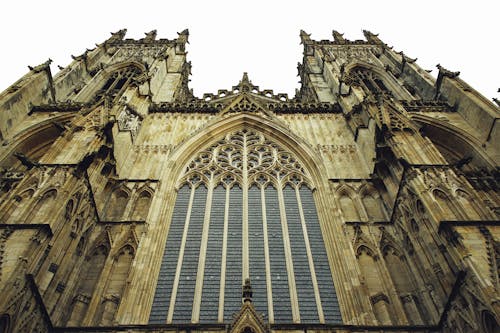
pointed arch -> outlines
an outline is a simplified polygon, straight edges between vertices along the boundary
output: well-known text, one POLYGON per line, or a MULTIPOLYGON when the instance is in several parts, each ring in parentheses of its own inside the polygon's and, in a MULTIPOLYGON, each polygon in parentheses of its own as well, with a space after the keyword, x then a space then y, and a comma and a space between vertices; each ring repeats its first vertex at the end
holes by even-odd
POLYGON ((478 220, 482 219, 481 216, 481 211, 482 210, 478 209, 477 205, 470 194, 466 191, 462 189, 456 189, 455 192, 455 196, 460 204, 465 216, 466 217, 473 220, 478 220))
POLYGON ((229 113, 214 120, 173 150, 170 158, 169 175, 179 175, 165 180, 167 184, 178 191, 172 211, 162 264, 158 276, 173 276, 158 282, 150 316, 150 323, 165 322, 165 308, 167 308, 166 323, 194 320, 228 321, 241 304, 241 277, 259 276, 255 286, 260 289, 259 311, 267 312, 274 322, 327 320, 336 321, 340 319, 332 274, 318 216, 318 205, 312 190, 329 188, 328 180, 319 175, 325 174, 322 162, 307 143, 290 132, 281 122, 256 113, 229 113), (213 279, 222 293, 203 297, 202 285, 213 279), (214 302, 220 302, 218 309, 211 306, 214 302), (300 313, 299 307, 312 309, 300 313), (268 261, 262 260, 267 250, 268 261), (168 264, 173 259, 178 265, 168 264), (220 230, 211 235, 210 230, 220 230), (207 269, 208 261, 212 269, 207 269), (293 241, 300 245, 292 246, 293 241), (298 289, 295 285, 305 286, 298 289))
POLYGON ((64 124, 69 122, 74 118, 74 114, 70 112, 66 113, 60 113, 23 129, 11 139, 9 139, 10 145, 6 147, 0 155, 0 167, 7 169, 13 168, 19 170, 23 167, 20 161, 15 157, 14 153, 20 153, 24 155, 33 162, 38 162, 42 156, 46 153, 61 134, 61 129, 54 124, 64 124))
POLYGON ((346 221, 359 221, 360 217, 358 211, 358 207, 356 197, 357 199, 357 195, 353 188, 346 184, 342 184, 337 190, 337 195, 340 207, 346 221))
POLYGON ((108 280, 104 294, 104 298, 99 311, 101 318, 99 324, 107 326, 112 324, 113 320, 115 319, 116 313, 121 302, 129 276, 130 271, 135 255, 135 247, 130 243, 126 243, 115 253, 109 275, 108 280))
POLYGON ((109 253, 110 246, 107 235, 101 235, 94 247, 86 257, 83 263, 82 268, 76 289, 76 293, 73 300, 73 307, 67 323, 68 326, 77 326, 81 325, 93 296, 97 284, 99 280, 109 253))
POLYGON ((443 217, 444 220, 452 220, 456 218, 455 214, 455 210, 451 201, 450 196, 443 190, 438 188, 434 188, 432 192, 433 197, 436 202, 441 210, 443 217))
POLYGON ((17 195, 13 196, 7 204, 8 206, 3 207, 4 212, 0 215, 2 223, 7 223, 5 222, 14 223, 19 223, 18 219, 22 216, 23 211, 25 211, 28 207, 28 202, 32 199, 35 192, 34 188, 25 189, 17 195))
POLYGON ((365 83, 366 88, 373 92, 378 91, 382 92, 386 91, 394 95, 395 98, 401 100, 401 99, 410 100, 414 98, 411 94, 401 88, 401 86, 398 82, 379 66, 365 62, 365 61, 358 60, 350 63, 344 68, 345 77, 348 77, 350 81, 354 83, 356 79, 356 72, 359 71, 369 73, 373 75, 373 77, 365 83))
POLYGON ((40 198, 34 206, 32 210, 32 215, 31 213, 32 218, 30 218, 30 222, 39 223, 50 223, 52 216, 50 213, 54 207, 56 202, 56 198, 58 193, 56 189, 48 189, 42 194, 40 198))
POLYGON ((133 205, 131 216, 131 220, 145 220, 147 216, 153 195, 153 190, 149 186, 145 185, 137 191, 138 193, 136 196, 135 201, 133 205))
POLYGON ((379 221, 387 219, 385 210, 382 204, 382 201, 378 192, 371 184, 365 184, 358 191, 362 202, 369 220, 375 221, 379 221))
POLYGON ((481 141, 479 140, 466 130, 459 127, 447 121, 445 121, 420 113, 411 113, 410 118, 422 127, 423 134, 430 139, 446 160, 451 164, 467 158, 472 158, 469 164, 464 166, 464 170, 477 169, 485 168, 491 170, 496 169, 496 164, 491 156, 485 150, 481 141))
POLYGON ((131 191, 124 185, 120 185, 112 191, 109 199, 106 205, 105 214, 107 220, 120 220, 124 218, 124 214, 131 195, 131 191))
POLYGON ((131 79, 140 75, 143 73, 147 72, 146 67, 141 63, 137 61, 128 61, 114 64, 102 69, 83 90, 78 93, 76 99, 83 102, 91 100, 95 102, 99 100, 105 95, 110 95, 113 99, 122 94, 125 88, 131 83, 131 79))
POLYGON ((325 167, 322 160, 318 156, 311 146, 298 136, 294 134, 287 129, 286 125, 274 119, 272 121, 256 113, 248 113, 242 112, 222 119, 218 118, 214 119, 203 128, 180 145, 173 149, 170 159, 172 162, 172 174, 181 175, 193 156, 202 149, 211 145, 228 133, 242 129, 253 129, 262 133, 270 139, 280 144, 285 149, 296 155, 302 161, 304 168, 311 174, 313 190, 318 182, 325 181, 321 175, 326 174, 325 167))

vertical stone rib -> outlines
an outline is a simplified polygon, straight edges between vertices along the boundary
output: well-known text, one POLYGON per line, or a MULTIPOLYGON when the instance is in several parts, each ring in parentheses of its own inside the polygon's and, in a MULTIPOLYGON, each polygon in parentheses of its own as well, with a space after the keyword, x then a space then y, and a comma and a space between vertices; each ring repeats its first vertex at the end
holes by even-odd
POLYGON ((224 320, 224 307, 225 285, 226 262, 227 252, 227 247, 229 216, 229 206, 230 192, 230 188, 228 185, 226 188, 225 206, 224 217, 223 242, 222 246, 221 269, 220 288, 219 297, 218 318, 218 322, 222 323, 224 320))
POLYGON ((267 301, 268 305, 268 311, 269 323, 274 323, 274 316, 273 303, 272 292, 271 269, 270 265, 269 242, 268 238, 267 217, 265 195, 264 187, 261 187, 261 195, 262 217, 262 223, 264 243, 265 266, 266 272, 267 301))
POLYGON ((203 286, 207 246, 208 246, 208 240, 209 228, 211 212, 213 189, 214 186, 213 181, 213 176, 212 176, 208 185, 208 191, 206 201, 205 209, 204 222, 202 232, 202 236, 200 248, 198 265, 197 272, 197 278, 195 287, 191 322, 195 323, 199 322, 201 301, 203 286))
POLYGON ((183 260, 184 253, 185 249, 187 236, 192 208, 194 198, 195 190, 194 185, 191 190, 188 209, 186 216, 185 224, 180 248, 176 270, 175 277, 172 289, 172 293, 170 301, 169 308, 167 316, 167 323, 172 323, 177 292, 183 260))
POLYGON ((291 249, 291 246, 289 236, 284 199, 283 194, 282 185, 280 181, 277 188, 280 210, 280 214, 283 240, 286 262, 287 271, 289 288, 292 311, 292 318, 294 323, 300 323, 300 316, 298 300, 295 279, 291 249))
POLYGON ((243 178, 243 185, 242 183, 243 196, 242 237, 242 285, 244 280, 250 277, 249 270, 249 249, 248 214, 248 160, 247 155, 248 151, 247 142, 247 134, 244 134, 243 139, 243 178))
POLYGON ((306 223, 299 191, 299 190, 296 186, 295 190, 299 211, 304 240, 306 247, 306 251, 309 265, 311 276, 315 297, 317 308, 319 320, 320 323, 324 323, 325 321, 320 295, 319 289, 317 281, 313 258, 310 246, 306 223))

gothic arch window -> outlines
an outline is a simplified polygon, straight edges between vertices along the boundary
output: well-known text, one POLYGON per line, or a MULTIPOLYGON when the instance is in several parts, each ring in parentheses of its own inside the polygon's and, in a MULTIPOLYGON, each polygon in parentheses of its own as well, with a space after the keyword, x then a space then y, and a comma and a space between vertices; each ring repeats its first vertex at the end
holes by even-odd
POLYGON ((130 66, 116 71, 111 74, 101 88, 96 92, 94 101, 100 101, 105 96, 109 97, 112 100, 121 95, 125 89, 130 83, 133 78, 141 74, 141 70, 135 66, 130 66))
POLYGON ((340 323, 341 317, 313 196, 311 178, 297 157, 259 131, 241 130, 229 133, 208 148, 198 153, 187 166, 178 183, 178 191, 150 317, 151 324, 193 322, 230 322, 234 313, 238 312, 241 306, 241 287, 246 278, 250 278, 253 289, 253 303, 257 311, 264 314, 270 323, 291 322, 318 322, 340 323))
POLYGON ((357 67, 350 71, 350 75, 354 77, 355 84, 361 87, 366 91, 371 93, 377 96, 382 96, 388 98, 393 97, 393 93, 384 83, 382 79, 371 70, 361 67, 357 67))

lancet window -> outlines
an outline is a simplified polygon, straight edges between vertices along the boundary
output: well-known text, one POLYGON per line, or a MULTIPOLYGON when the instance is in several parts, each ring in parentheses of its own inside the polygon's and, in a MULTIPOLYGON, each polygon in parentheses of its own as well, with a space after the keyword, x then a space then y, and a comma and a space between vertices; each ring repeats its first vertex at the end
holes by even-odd
POLYGON ((150 318, 150 323, 215 322, 231 322, 233 314, 239 311, 242 302, 241 289, 246 278, 250 278, 253 290, 253 303, 259 313, 265 313, 265 319, 272 323, 296 322, 307 323, 318 322, 341 323, 340 312, 313 196, 310 176, 296 157, 263 134, 255 131, 242 130, 227 134, 224 138, 197 154, 188 165, 178 184, 179 188, 171 222, 150 318))

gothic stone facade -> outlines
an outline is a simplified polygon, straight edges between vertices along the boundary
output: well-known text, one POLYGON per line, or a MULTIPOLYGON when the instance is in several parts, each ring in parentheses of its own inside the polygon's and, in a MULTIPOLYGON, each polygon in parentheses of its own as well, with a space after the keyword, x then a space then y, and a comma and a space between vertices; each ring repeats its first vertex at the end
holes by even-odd
POLYGON ((297 66, 302 85, 293 98, 254 86, 246 74, 233 88, 195 98, 188 86, 191 64, 186 59, 187 29, 172 40, 158 39, 154 30, 140 40, 126 39, 124 29, 79 57, 53 77, 48 62, 35 67, 0 95, 0 294, 0 332, 247 332, 497 332, 500 318, 499 287, 500 242, 498 177, 500 130, 498 108, 451 72, 440 66, 437 81, 402 52, 396 52, 367 30, 364 40, 350 41, 334 30, 332 40, 315 41, 302 31, 303 61, 297 66))

